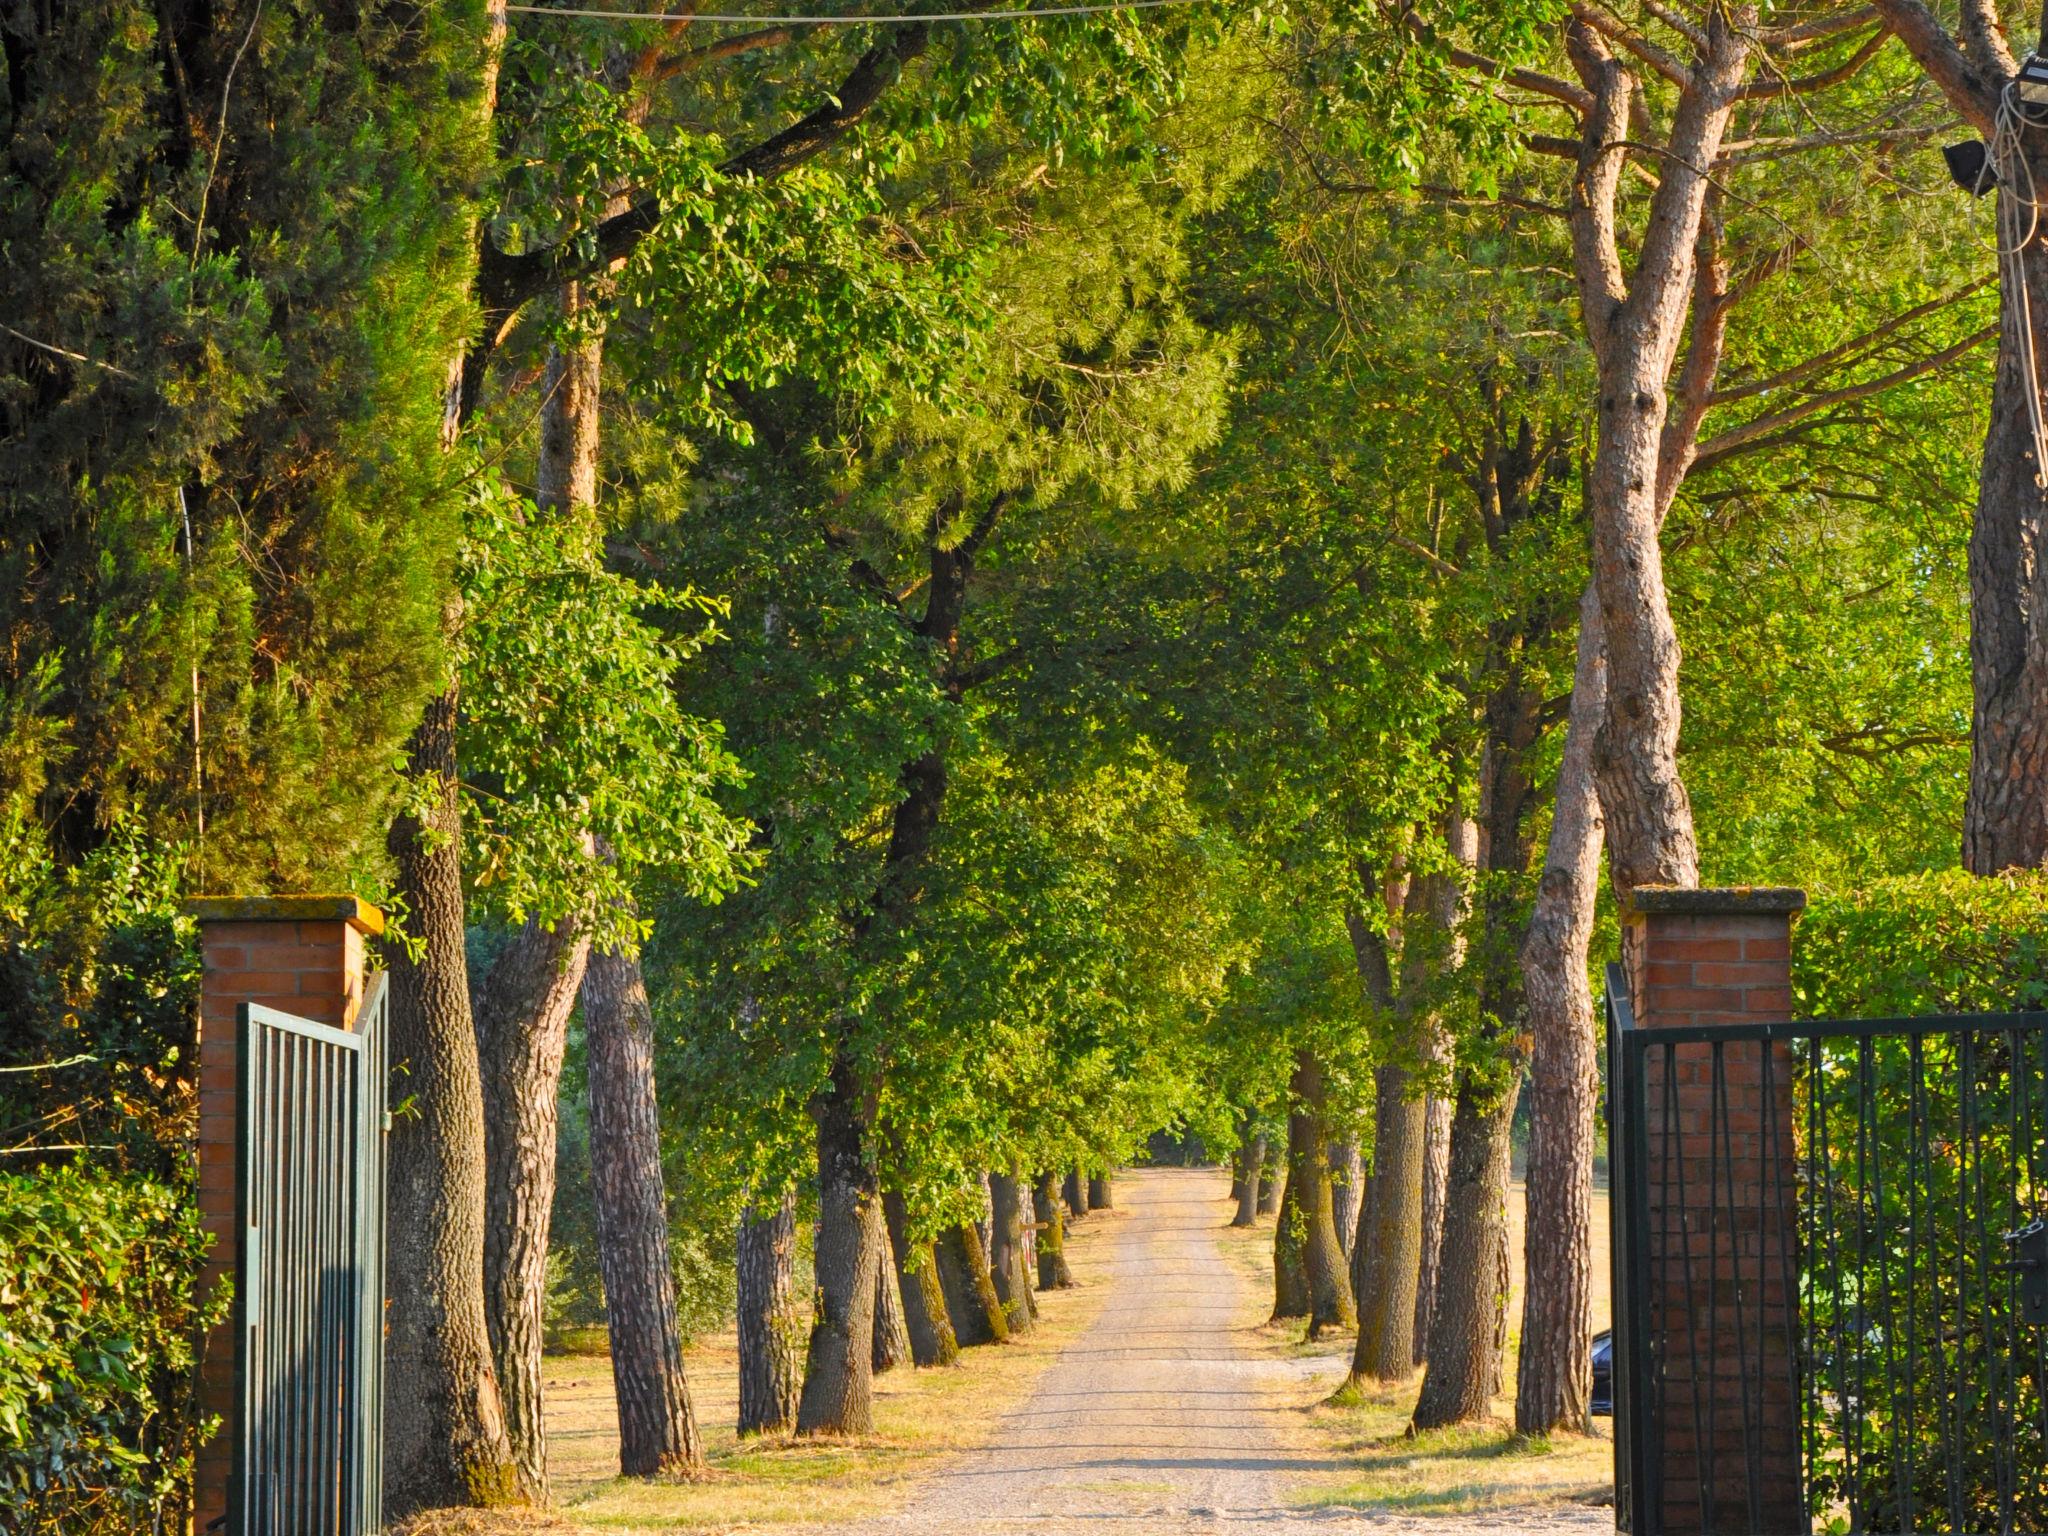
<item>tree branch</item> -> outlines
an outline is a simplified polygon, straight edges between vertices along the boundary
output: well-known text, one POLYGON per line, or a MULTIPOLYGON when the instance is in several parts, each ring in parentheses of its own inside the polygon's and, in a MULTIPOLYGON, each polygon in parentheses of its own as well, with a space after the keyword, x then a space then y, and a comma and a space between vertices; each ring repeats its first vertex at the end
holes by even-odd
POLYGON ((2000 328, 1995 322, 1979 329, 1950 347, 1874 379, 1817 394, 1797 404, 1758 417, 1702 443, 1695 458, 1695 468, 1701 468, 1752 448, 1783 440, 1787 430, 1833 407, 1861 400, 1940 369, 1997 336, 2000 328))
POLYGON ((1692 83, 1692 72, 1675 57, 1652 43, 1604 9, 1581 1, 1573 5, 1573 14, 1578 20, 1598 31, 1680 89, 1687 89, 1692 83))
POLYGON ((1866 333, 1820 353, 1791 368, 1715 392, 1710 404, 1721 406, 1805 382, 1884 341, 1910 324, 1962 301, 1990 285, 1995 278, 1986 276, 1946 295, 1905 309, 1866 333))
POLYGON ((1889 25, 1881 25, 1849 57, 1836 66, 1813 75, 1794 79, 1780 75, 1767 79, 1753 80, 1740 91, 1741 100, 1773 99, 1791 95, 1802 95, 1829 88, 1854 76, 1879 52, 1893 34, 1889 25))
POLYGON ((1923 0, 1877 0, 1875 8, 1893 33, 1897 35, 1956 110, 1987 139, 1993 135, 2000 96, 2011 75, 1994 77, 1966 57, 1923 0))
MULTIPOLYGON (((929 25, 911 24, 897 29, 862 55, 831 99, 783 131, 727 160, 719 169, 726 175, 770 180, 780 177, 833 144, 862 121, 910 62, 922 54, 929 43, 929 25)), ((660 224, 663 212, 658 198, 646 197, 601 222, 592 233, 588 255, 574 242, 510 256, 486 241, 477 281, 486 317, 486 348, 510 316, 532 299, 562 283, 600 271, 628 255, 660 224)))

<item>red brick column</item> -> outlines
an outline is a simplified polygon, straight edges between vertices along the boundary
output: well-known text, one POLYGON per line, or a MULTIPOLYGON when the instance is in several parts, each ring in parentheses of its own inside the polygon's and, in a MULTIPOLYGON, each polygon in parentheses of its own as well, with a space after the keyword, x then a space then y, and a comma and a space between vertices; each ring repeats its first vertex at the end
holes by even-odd
MULTIPOLYGON (((186 911, 199 920, 203 963, 199 1058, 200 1108, 198 1171, 201 1218, 214 1238, 204 1283, 233 1272, 237 1257, 236 1190, 238 1007, 245 1002, 264 1005, 323 1024, 351 1027, 364 992, 364 939, 383 931, 381 912, 351 896, 286 896, 247 898, 203 898, 187 903, 186 911)), ((201 1412, 221 1415, 224 1428, 200 1453, 196 1479, 196 1531, 202 1534, 225 1514, 237 1409, 232 1328, 224 1325, 207 1338, 201 1381, 201 1412)))
MULTIPOLYGON (((1661 1383, 1651 1387, 1648 1459, 1662 1482, 1662 1531, 1808 1531, 1802 1488, 1796 1362, 1796 1170, 1792 1053, 1782 1042, 1681 1043, 1646 1055, 1648 1332, 1661 1383)), ((1790 924, 1806 900, 1799 890, 1638 888, 1628 942, 1637 1024, 1646 1031, 1698 1025, 1784 1022, 1790 1018, 1790 924)))

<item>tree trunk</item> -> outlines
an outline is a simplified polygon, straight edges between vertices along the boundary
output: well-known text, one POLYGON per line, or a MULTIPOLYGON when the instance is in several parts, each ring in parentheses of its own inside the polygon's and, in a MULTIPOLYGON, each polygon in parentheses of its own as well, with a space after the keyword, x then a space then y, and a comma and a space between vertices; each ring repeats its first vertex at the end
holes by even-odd
POLYGON ((1075 1283, 1064 1252, 1064 1207, 1060 1196, 1058 1175, 1048 1171, 1039 1173, 1035 1179, 1034 1203, 1038 1218, 1036 1237, 1039 1288, 1045 1290, 1072 1288, 1075 1283))
POLYGON ((1022 1192, 1018 1180, 1008 1173, 991 1173, 992 1239, 990 1254, 992 1279, 1012 1334, 1029 1330, 1034 1319, 1028 1250, 1025 1239, 1022 1192))
POLYGON ((1333 1218, 1340 1247, 1347 1260, 1353 1249, 1363 1177, 1363 1165, 1359 1146, 1354 1139, 1329 1142, 1327 1150, 1332 1189, 1333 1218))
MULTIPOLYGON (((548 1487, 542 1413, 541 1368, 546 1258, 555 1185, 555 1147, 560 1073, 569 1023, 587 963, 589 943, 570 922, 549 930, 530 920, 506 945, 477 991, 475 1019, 484 1098, 488 1200, 485 1247, 486 1309, 508 1436, 526 1479, 538 1490, 548 1487)), ((587 516, 595 509, 602 339, 594 334, 575 347, 552 350, 545 373, 536 468, 536 503, 555 516, 587 516)), ((573 313, 582 304, 578 284, 568 284, 564 293, 564 310, 573 313)))
POLYGON ((1352 1378, 1376 1383, 1405 1380, 1412 1370, 1417 1288, 1420 1276, 1424 1145, 1424 1105, 1411 1091, 1410 1073, 1396 1064, 1377 1069, 1374 1139, 1374 1171, 1352 1255, 1352 1274, 1358 1302, 1359 1328, 1351 1370, 1352 1378))
POLYGON ((1088 1205, 1091 1210, 1107 1210, 1113 1208, 1113 1176, 1109 1171, 1105 1171, 1099 1174, 1090 1175, 1087 1184, 1088 1205))
POLYGON ((1500 1372, 1498 1319, 1508 1300, 1499 1290, 1507 1234, 1506 1211, 1511 1127, 1519 1077, 1511 1077, 1505 1092, 1478 1074, 1469 1074, 1458 1096, 1452 1136, 1453 1160, 1445 1230, 1427 1348, 1425 1373, 1413 1420, 1415 1429, 1428 1429, 1488 1416, 1500 1372))
POLYGON ((541 1376, 549 1228, 556 1183, 555 1155, 559 1081, 570 1016, 583 978, 589 945, 568 923, 550 931, 530 921, 507 943, 477 992, 475 1019, 483 1098, 486 1166, 485 1307, 508 1439, 528 1484, 543 1491, 548 1487, 541 1376))
POLYGON ((914 1246, 910 1243, 907 1207, 901 1194, 893 1190, 886 1192, 883 1202, 887 1232, 896 1267, 900 1297, 915 1365, 928 1367, 954 1364, 960 1348, 946 1302, 933 1245, 929 1242, 914 1246))
POLYGON ((1330 1327, 1354 1328, 1357 1318, 1345 1257, 1335 1227, 1324 1123, 1325 1088, 1321 1064, 1311 1052, 1298 1050, 1290 1086, 1291 1098, 1288 1183, 1295 1194, 1291 1220, 1298 1228, 1298 1252, 1308 1303, 1309 1337, 1313 1339, 1330 1327))
POLYGON ((514 1456, 504 1421, 486 1317, 484 1290, 486 1179, 483 1092, 467 982, 456 749, 457 701, 452 688, 429 703, 411 742, 409 773, 432 794, 428 825, 402 815, 387 840, 413 936, 424 946, 416 962, 403 944, 386 950, 391 986, 390 1053, 398 1100, 411 1099, 412 1111, 394 1116, 387 1188, 387 1293, 393 1298, 386 1341, 385 1470, 387 1510, 394 1517, 425 1508, 501 1504, 541 1495, 514 1456))
POLYGON ((1431 1316, 1435 1302, 1450 1165, 1450 1143, 1454 1100, 1433 1094, 1424 1098, 1424 1119, 1422 1219, 1415 1327, 1412 1341, 1412 1366, 1424 1364, 1431 1316))
POLYGON ((1235 1201, 1235 1210, 1231 1223, 1232 1227, 1249 1227, 1255 1225, 1259 1191, 1264 1174, 1266 1159, 1266 1141, 1262 1134, 1240 1147, 1235 1157, 1232 1193, 1235 1201))
MULTIPOLYGON (((2031 423, 2040 396, 2015 339, 2030 331, 2035 359, 2048 359, 2048 241, 2038 229, 2022 248, 2017 263, 2001 270, 2001 332, 1968 561, 1971 588, 1972 758, 1964 812, 1962 863, 1972 873, 1985 876, 2048 864, 2048 618, 2048 564, 2039 553, 2048 541, 2048 491, 2043 488, 2031 423)), ((1993 10, 1991 28, 1964 29, 1962 43, 1919 0, 1880 0, 1876 7, 1960 113, 1990 140, 2001 101, 2014 88, 2015 62, 1993 10)), ((2035 132, 2021 135, 2034 185, 2048 185, 2048 159, 2035 132)), ((2026 178, 2019 168, 2000 166, 1999 200, 2018 199, 2026 178)), ((2021 229, 2033 227, 2034 211, 2022 200, 2018 210, 2021 229)), ((2048 12, 2037 51, 2048 56, 2048 12)))
MULTIPOLYGON (((1273 1265, 1275 1300, 1271 1321, 1308 1317, 1314 1308, 1309 1282, 1305 1250, 1306 1224, 1300 1209, 1300 1191, 1295 1178, 1294 1161, 1290 1157, 1283 1181, 1273 1239, 1273 1265)), ((1290 1146, 1292 1142, 1291 1124, 1294 1117, 1290 1114, 1290 1146)))
POLYGON ((796 1239, 795 1194, 787 1190, 773 1213, 762 1217, 750 1203, 738 1228, 736 1317, 738 1340, 739 1388, 738 1433, 786 1433, 794 1424, 799 1384, 799 1354, 802 1326, 792 1286, 796 1239))
POLYGON ((1266 1142, 1262 1137, 1261 1147, 1264 1159, 1260 1165, 1257 1182, 1256 1213, 1259 1217, 1277 1215, 1283 1195, 1282 1178, 1284 1171, 1280 1149, 1266 1142))
POLYGON ((1591 737, 1604 713, 1604 663, 1597 602, 1590 590, 1583 602, 1573 693, 1544 870, 1521 952, 1531 1041, 1529 1150, 1526 1183, 1524 1305, 1516 1400, 1516 1428, 1527 1435, 1589 1427, 1591 1381, 1591 1176, 1598 1069, 1594 1018, 1587 968, 1604 828, 1590 766, 1591 737))
POLYGON ((874 1238, 882 1255, 876 1267, 876 1294, 871 1365, 877 1376, 914 1359, 914 1354, 908 1331, 907 1317, 899 1293, 898 1270, 881 1203, 877 1201, 871 1209, 871 1220, 877 1228, 874 1238))
POLYGON ((1079 1168, 1067 1170, 1064 1183, 1063 1198, 1070 1216, 1078 1218, 1086 1215, 1089 1209, 1085 1182, 1079 1168))
POLYGON ((605 951, 589 959, 582 993, 587 1059, 592 1181, 613 1377, 619 1413, 621 1472, 629 1477, 690 1473, 702 1467, 703 1455, 684 1368, 671 1257, 654 1074, 653 1022, 638 958, 605 951))
POLYGON ((1691 455, 1696 422, 1666 443, 1668 404, 1696 276, 1696 253, 1712 187, 1711 172, 1748 70, 1755 7, 1715 8, 1703 23, 1704 49, 1670 111, 1658 183, 1632 273, 1622 268, 1616 198, 1637 95, 1634 79, 1593 25, 1577 20, 1566 27, 1567 50, 1592 99, 1584 119, 1571 213, 1575 271, 1598 378, 1597 445, 1585 497, 1592 529, 1593 581, 1601 611, 1608 667, 1606 714, 1593 746, 1593 762, 1610 843, 1612 881, 1621 902, 1640 884, 1697 885, 1698 856, 1690 806, 1678 768, 1680 652, 1662 575, 1661 520, 1691 455))
POLYGON ((881 1225, 871 1218, 880 1197, 879 1182, 868 1154, 866 1095, 843 1051, 835 1051, 829 1086, 810 1107, 817 1130, 819 1216, 814 1235, 816 1314, 809 1338, 797 1425, 799 1435, 872 1433, 872 1359, 877 1273, 882 1261, 881 1225))
POLYGON ((935 1245, 941 1282, 958 1341, 964 1347, 1006 1342, 1009 1336, 1006 1314, 996 1291, 977 1228, 971 1223, 961 1223, 944 1232, 935 1245))
MULTIPOLYGON (((2030 324, 2038 372, 2048 378, 2048 242, 2036 231, 2018 263, 2023 282, 2004 281, 2001 293, 2002 330, 1968 558, 1971 595, 1972 753, 1963 829, 1963 864, 1972 873, 1986 877, 2012 869, 2038 869, 2048 862, 2048 558, 2048 495, 2040 480, 2028 398, 2039 386, 2027 373, 2025 356, 2009 342, 2030 324)), ((2035 176, 2048 184, 2048 162, 2035 133, 2026 135, 2035 176)), ((2009 183, 1995 194, 2002 199, 2017 195, 2009 183)), ((2022 211, 2022 228, 2029 227, 2035 215, 2022 211)))

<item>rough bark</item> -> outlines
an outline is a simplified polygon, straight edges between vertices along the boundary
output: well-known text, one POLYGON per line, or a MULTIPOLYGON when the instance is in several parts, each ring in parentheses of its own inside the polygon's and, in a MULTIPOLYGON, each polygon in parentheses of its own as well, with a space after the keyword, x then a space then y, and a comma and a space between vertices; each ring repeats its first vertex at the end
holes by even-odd
POLYGON ((1294 1249, 1307 1302, 1308 1334, 1312 1340, 1331 1327, 1354 1328, 1357 1318, 1347 1265, 1335 1227, 1324 1123, 1325 1085, 1321 1064, 1311 1051, 1297 1051, 1290 1087, 1291 1099, 1288 1184, 1294 1198, 1291 1213, 1283 1205, 1283 1225, 1296 1227, 1294 1249))
POLYGON ((1256 1214, 1260 1216, 1276 1215, 1280 1208, 1283 1191, 1282 1185, 1284 1170, 1280 1148, 1267 1144, 1262 1147, 1265 1159, 1260 1166, 1257 1183, 1256 1214))
POLYGON ((1009 1334, 1006 1315, 996 1291, 978 1231, 971 1223, 961 1223, 942 1233, 935 1245, 939 1276, 958 1342, 963 1348, 1007 1341, 1009 1334))
POLYGON ((1048 1170, 1035 1175, 1034 1203, 1038 1218, 1036 1237, 1039 1288, 1044 1290, 1072 1288, 1075 1284, 1064 1250, 1065 1210, 1060 1196, 1058 1175, 1048 1170))
POLYGON ((1348 1260, 1354 1244, 1363 1179, 1363 1162, 1358 1143, 1351 1138, 1328 1143, 1327 1156, 1331 1175, 1333 1218, 1340 1247, 1348 1260))
POLYGON ((952 1364, 957 1360, 960 1348, 948 1310, 932 1243, 911 1244, 907 1207, 901 1194, 893 1190, 884 1193, 884 1212, 914 1364, 927 1367, 952 1364))
POLYGON ((1075 1168, 1066 1172, 1063 1188, 1063 1199, 1071 1217, 1078 1218, 1085 1216, 1089 1209, 1084 1178, 1079 1169, 1075 1168))
POLYGON ((802 1325, 794 1293, 793 1270, 796 1241, 795 1195, 793 1189, 765 1216, 749 1204, 738 1228, 736 1312, 739 1374, 738 1430, 740 1434, 783 1433, 793 1427, 797 1403, 802 1325))
POLYGON ((467 982, 456 748, 457 700, 452 688, 430 702, 410 744, 409 774, 432 794, 426 825, 407 815, 395 821, 387 841, 414 938, 424 946, 417 961, 402 944, 389 947, 391 1059, 398 1099, 411 1099, 412 1111, 395 1117, 389 1148, 387 1293, 393 1298, 386 1341, 385 1468, 387 1510, 393 1517, 426 1508, 513 1502, 540 1494, 515 1459, 504 1422, 485 1311, 484 1270, 486 1187, 483 1093, 467 982))
POLYGON ((1521 952, 1532 1050, 1530 1068, 1530 1138, 1526 1184, 1524 1308, 1516 1396, 1516 1428, 1528 1434, 1589 1427, 1591 1381, 1591 1175, 1598 1068, 1593 1008, 1587 967, 1604 827, 1590 765, 1591 738, 1604 711, 1604 661, 1597 601, 1590 591, 1583 601, 1573 691, 1544 869, 1521 952))
POLYGON ((510 939, 477 991, 475 1021, 485 1126, 486 1194, 484 1262, 486 1310, 507 1435, 524 1477, 535 1489, 547 1488, 546 1441, 543 1433, 541 1372, 549 1231, 554 1192, 559 1080, 570 1018, 587 962, 589 943, 568 923, 551 930, 530 921, 510 939))
POLYGON ((1594 743, 1593 762, 1608 830, 1612 879, 1619 899, 1641 884, 1697 885, 1698 856, 1691 811, 1678 766, 1680 653, 1663 578, 1659 528, 1693 445, 1666 443, 1669 394, 1694 287, 1698 243, 1708 211, 1713 165, 1749 69, 1756 6, 1715 7, 1704 21, 1700 53, 1680 84, 1657 166, 1658 183, 1633 272, 1621 265, 1617 200, 1639 90, 1629 67, 1589 22, 1567 24, 1567 52, 1591 99, 1583 121, 1570 215, 1577 282, 1600 387, 1595 454, 1585 493, 1592 529, 1594 585, 1601 609, 1608 666, 1607 712, 1594 743))
POLYGON ((1500 1320, 1508 1301, 1500 1289, 1507 1235, 1506 1198, 1509 1175, 1510 1134, 1518 1076, 1505 1089, 1468 1074, 1458 1094, 1452 1139, 1454 1152, 1445 1229, 1423 1381, 1413 1419, 1415 1429, 1428 1429, 1487 1416, 1500 1375, 1500 1320))
POLYGON ((871 1362, 873 1372, 878 1375, 915 1359, 907 1319, 899 1292, 898 1269, 881 1202, 877 1201, 871 1208, 871 1220, 878 1228, 874 1238, 880 1249, 880 1259, 876 1266, 876 1293, 871 1362))
MULTIPOLYGON (((1962 864, 1978 876, 2048 864, 2048 616, 2048 497, 2035 456, 2028 395, 2039 389, 2016 342, 2031 326, 2033 355, 2048 360, 2048 233, 2037 229, 2016 263, 2020 282, 2009 268, 2001 274, 2001 332, 1968 561, 1971 590, 1972 756, 1964 813, 1962 864)), ((1878 0, 1878 10, 1957 111, 1991 139, 2000 100, 2015 78, 2016 63, 1993 13, 1990 25, 1966 25, 1960 42, 1921 0, 1878 0)), ((2037 131, 2024 135, 2035 186, 2048 186, 2048 151, 2037 131)), ((2016 197, 2025 178, 2002 166, 1999 199, 2016 197)), ((2022 208, 2022 228, 2033 224, 2032 212, 2022 208)), ((2041 50, 2048 54, 2048 15, 2041 50)))
MULTIPOLYGON (((1274 1306, 1270 1321, 1309 1317, 1313 1306, 1305 1253, 1305 1224, 1300 1212, 1300 1191, 1294 1176, 1294 1161, 1290 1156, 1283 1180, 1273 1239, 1274 1306)), ((1290 1121, 1290 1149, 1292 1142, 1292 1115, 1290 1121)))
POLYGON ((1097 1174, 1090 1174, 1087 1183, 1087 1197, 1090 1210, 1107 1210, 1113 1208, 1113 1177, 1108 1171, 1097 1174))
MULTIPOLYGON (((1411 1365, 1424 1364, 1431 1316, 1435 1300, 1450 1168, 1450 1144, 1454 1099, 1430 1093, 1423 1102, 1422 1207, 1415 1323, 1411 1341, 1411 1365)), ((1437 1044, 1444 1057, 1448 1056, 1448 1047, 1439 1037, 1437 1044)), ((1437 1066, 1441 1070, 1443 1057, 1438 1057, 1437 1066)))
POLYGON ((989 1179, 992 1207, 990 1265, 994 1285, 1012 1334, 1028 1331, 1036 1317, 1030 1272, 1030 1251, 1026 1240, 1023 1204, 1025 1196, 1015 1175, 992 1172, 989 1179))
POLYGON ((1360 1321, 1350 1374, 1358 1380, 1389 1383, 1406 1379, 1412 1368, 1417 1286, 1421 1267, 1424 1105, 1411 1090, 1411 1075, 1399 1065, 1384 1065, 1376 1073, 1374 1174, 1351 1259, 1360 1321))
POLYGON ((877 1276, 882 1260, 881 1225, 872 1218, 881 1190, 867 1148, 867 1111, 863 1089, 844 1053, 835 1053, 829 1086, 813 1103, 819 1175, 819 1215, 814 1236, 817 1309, 809 1339, 797 1424, 799 1435, 866 1434, 872 1431, 872 1353, 877 1276))
POLYGON ((621 1472, 628 1477, 691 1473, 702 1466, 703 1453, 684 1368, 672 1268, 654 1072, 653 1021, 638 958, 609 951, 590 956, 582 992, 586 1047, 593 1193, 615 1394, 619 1411, 621 1472))
POLYGON ((1232 1191, 1235 1207, 1231 1225, 1235 1227, 1249 1227, 1255 1224, 1260 1186, 1265 1174, 1266 1156, 1266 1138, 1259 1134, 1240 1147, 1234 1159, 1233 1187, 1232 1191))

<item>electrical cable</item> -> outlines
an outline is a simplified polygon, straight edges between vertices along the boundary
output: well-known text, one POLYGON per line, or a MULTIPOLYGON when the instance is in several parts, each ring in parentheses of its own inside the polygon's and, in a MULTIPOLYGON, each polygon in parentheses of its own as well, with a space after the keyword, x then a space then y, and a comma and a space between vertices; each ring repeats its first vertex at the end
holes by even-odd
POLYGON ((2036 487, 2048 490, 2048 422, 2044 422, 2038 357, 2035 343, 2030 296, 2023 253, 2041 231, 2041 214, 2038 189, 2020 134, 2030 122, 2017 97, 2017 79, 2001 92, 1991 149, 2000 182, 1997 212, 1997 251, 2002 283, 2017 302, 2003 305, 2004 340, 2024 367, 2025 391, 2034 446, 2036 487))
POLYGON ((1100 3, 1003 10, 982 10, 926 13, 850 14, 841 16, 640 12, 623 10, 507 4, 506 13, 545 16, 658 23, 729 23, 781 26, 828 26, 879 25, 963 21, 1021 21, 1044 17, 1072 16, 1158 8, 1203 3, 1203 0, 1104 0, 1100 3))

